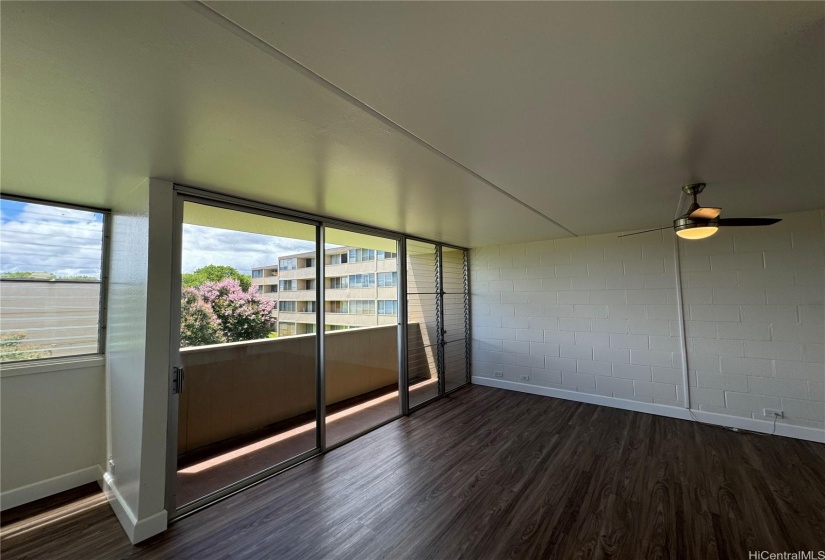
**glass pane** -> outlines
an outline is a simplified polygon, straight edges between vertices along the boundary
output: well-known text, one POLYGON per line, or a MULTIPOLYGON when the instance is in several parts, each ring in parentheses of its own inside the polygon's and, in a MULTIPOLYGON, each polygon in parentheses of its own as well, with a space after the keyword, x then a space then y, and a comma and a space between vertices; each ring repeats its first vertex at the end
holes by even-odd
POLYGON ((445 293, 464 293, 466 289, 465 282, 464 250, 447 247, 442 247, 443 280, 445 293))
POLYGON ((407 243, 408 339, 408 371, 409 405, 413 407, 438 396, 438 322, 437 318, 438 302, 437 288, 438 282, 436 245, 410 240, 407 243))
POLYGON ((466 367, 467 361, 465 341, 463 339, 455 342, 448 343, 444 346, 445 374, 445 391, 449 391, 467 383, 467 371, 466 367))
POLYGON ((444 342, 451 342, 465 339, 465 331, 467 309, 464 295, 460 294, 446 294, 443 296, 444 306, 443 326, 444 334, 444 342))
POLYGON ((334 445, 399 415, 398 384, 398 346, 397 285, 378 285, 375 277, 398 271, 397 258, 387 256, 398 252, 395 240, 326 227, 325 234, 327 260, 325 302, 325 370, 327 410, 326 431, 327 445, 334 445), (385 258, 376 259, 380 252, 385 258))
POLYGON ((188 202, 184 204, 184 219, 182 243, 181 360, 185 370, 185 391, 179 396, 177 502, 179 507, 316 448, 316 391, 315 292, 300 289, 300 282, 314 278, 314 268, 310 266, 316 246, 315 226, 188 202), (280 284, 282 290, 270 290, 280 284))
POLYGON ((2 249, 0 253, 0 326, 0 362, 94 354, 98 352, 99 310, 101 287, 101 260, 103 237, 103 214, 87 211, 4 199, 0 199, 0 221, 2 233, 2 249))

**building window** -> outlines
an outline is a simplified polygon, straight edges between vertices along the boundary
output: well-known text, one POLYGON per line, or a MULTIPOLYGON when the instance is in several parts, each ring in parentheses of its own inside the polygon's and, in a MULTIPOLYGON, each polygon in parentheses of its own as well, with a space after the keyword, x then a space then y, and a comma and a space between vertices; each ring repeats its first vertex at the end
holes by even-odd
POLYGON ((349 263, 358 262, 371 261, 375 260, 375 251, 372 249, 367 249, 360 248, 356 249, 349 249, 349 263))
POLYGON ((252 272, 252 278, 262 278, 263 276, 263 269, 253 269, 252 272))
POLYGON ((349 302, 349 314, 368 315, 375 315, 375 300, 353 300, 349 302))
POLYGON ((75 356, 102 353, 102 303, 106 288, 101 273, 104 248, 104 225, 108 215, 104 212, 3 197, 0 201, 0 222, 2 226, 2 249, 0 257, 0 361, 4 362, 75 356))
POLYGON ((327 313, 335 313, 344 314, 348 313, 348 301, 328 301, 327 304, 327 313))
POLYGON ((347 253, 337 253, 329 256, 329 264, 332 265, 347 264, 347 253))
POLYGON ((303 280, 301 281, 302 285, 302 290, 315 290, 316 284, 314 279, 309 279, 311 280, 303 280))
POLYGON ((311 268, 315 266, 315 259, 313 258, 305 258, 307 259, 303 259, 304 263, 303 268, 311 268))
POLYGON ((344 289, 348 288, 348 277, 344 276, 345 277, 335 277, 329 278, 329 289, 344 289))
POLYGON ((378 287, 393 287, 397 286, 397 272, 383 272, 377 274, 377 283, 378 287))
POLYGON ((296 280, 292 279, 293 280, 280 280, 279 283, 280 289, 282 292, 287 291, 297 291, 297 284, 296 280))
POLYGON ((297 258, 290 258, 286 259, 279 259, 279 269, 282 271, 289 270, 293 270, 297 268, 297 258))
POLYGON ((279 311, 284 312, 296 312, 296 301, 279 301, 279 311))
POLYGON ((316 309, 316 301, 301 301, 298 305, 298 312, 305 313, 315 313, 316 309))
POLYGON ((267 293, 277 293, 278 291, 278 286, 274 284, 267 286, 267 293))
POLYGON ((397 315, 397 300, 378 300, 378 315, 389 315, 393 316, 397 315))
POLYGON ((378 261, 379 260, 384 260, 397 258, 397 253, 393 252, 385 251, 377 251, 376 253, 378 261))
POLYGON ((297 330, 298 334, 312 334, 316 332, 316 325, 313 323, 300 323, 297 330))
POLYGON ((370 288, 375 287, 375 274, 356 274, 354 275, 350 275, 348 280, 350 288, 370 288))
POLYGON ((279 322, 279 337, 291 336, 296 334, 296 323, 291 323, 279 322))
POLYGON ((337 331, 346 330, 349 328, 345 325, 326 325, 325 330, 328 331, 337 331))

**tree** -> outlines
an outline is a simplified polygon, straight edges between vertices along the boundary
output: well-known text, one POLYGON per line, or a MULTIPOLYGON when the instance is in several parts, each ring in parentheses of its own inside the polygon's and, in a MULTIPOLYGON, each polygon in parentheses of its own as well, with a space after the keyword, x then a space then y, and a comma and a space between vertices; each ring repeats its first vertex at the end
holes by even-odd
POLYGON ((198 288, 185 288, 182 295, 181 346, 193 346, 267 338, 274 328, 276 323, 275 302, 261 297, 250 290, 244 291, 239 281, 232 278, 225 278, 217 282, 206 281, 198 288))
POLYGON ((0 361, 13 361, 34 359, 50 357, 52 354, 51 350, 41 348, 33 344, 21 343, 26 337, 25 332, 7 332, 0 335, 0 361))
POLYGON ((185 288, 182 295, 181 310, 181 347, 189 347, 223 343, 227 340, 221 330, 220 322, 209 305, 202 300, 197 289, 193 288, 185 288))
POLYGON ((211 264, 195 270, 193 273, 186 273, 182 275, 182 283, 184 288, 191 287, 197 288, 208 282, 219 282, 226 278, 231 278, 238 281, 243 291, 248 291, 251 285, 251 276, 243 274, 233 267, 222 265, 213 265, 211 264))

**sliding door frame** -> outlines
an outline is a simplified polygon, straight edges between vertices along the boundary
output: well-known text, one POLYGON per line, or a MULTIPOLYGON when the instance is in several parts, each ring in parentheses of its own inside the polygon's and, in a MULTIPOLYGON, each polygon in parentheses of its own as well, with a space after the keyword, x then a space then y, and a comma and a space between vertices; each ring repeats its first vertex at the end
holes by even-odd
MULTIPOLYGON (((438 395, 411 408, 409 404, 408 365, 407 239, 436 245, 439 256, 442 246, 464 251, 465 266, 470 255, 466 248, 411 236, 390 230, 289 209, 248 199, 217 193, 190 186, 174 184, 174 216, 172 282, 172 303, 169 376, 169 392, 167 434, 166 508, 170 521, 180 519, 321 454, 336 448, 445 396, 442 341, 444 335, 439 331, 439 388, 438 395), (181 367, 180 352, 180 299, 183 217, 183 206, 185 202, 194 203, 312 225, 316 230, 316 447, 290 459, 210 493, 188 504, 178 507, 176 503, 179 396, 172 389, 174 379, 173 368, 181 367), (395 240, 397 244, 397 271, 398 377, 399 407, 398 414, 370 428, 331 445, 326 442, 325 283, 325 254, 326 228, 333 228, 395 240)), ((443 292, 443 266, 439 259, 438 292, 443 292)), ((439 329, 443 326, 443 295, 439 295, 439 315, 442 319, 439 329)), ((469 324, 464 336, 470 337, 469 324)), ((469 372, 469 342, 467 367, 469 372)), ((465 284, 469 290, 469 277, 465 284)))

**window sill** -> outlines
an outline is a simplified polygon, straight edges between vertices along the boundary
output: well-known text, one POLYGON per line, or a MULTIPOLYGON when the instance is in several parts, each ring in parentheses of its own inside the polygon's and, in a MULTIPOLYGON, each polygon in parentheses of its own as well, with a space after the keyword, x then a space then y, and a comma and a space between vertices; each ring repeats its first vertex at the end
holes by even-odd
POLYGON ((18 362, 14 363, 0 364, 0 378, 47 373, 70 370, 97 367, 105 365, 105 356, 101 354, 95 354, 84 356, 42 359, 29 362, 18 362))

